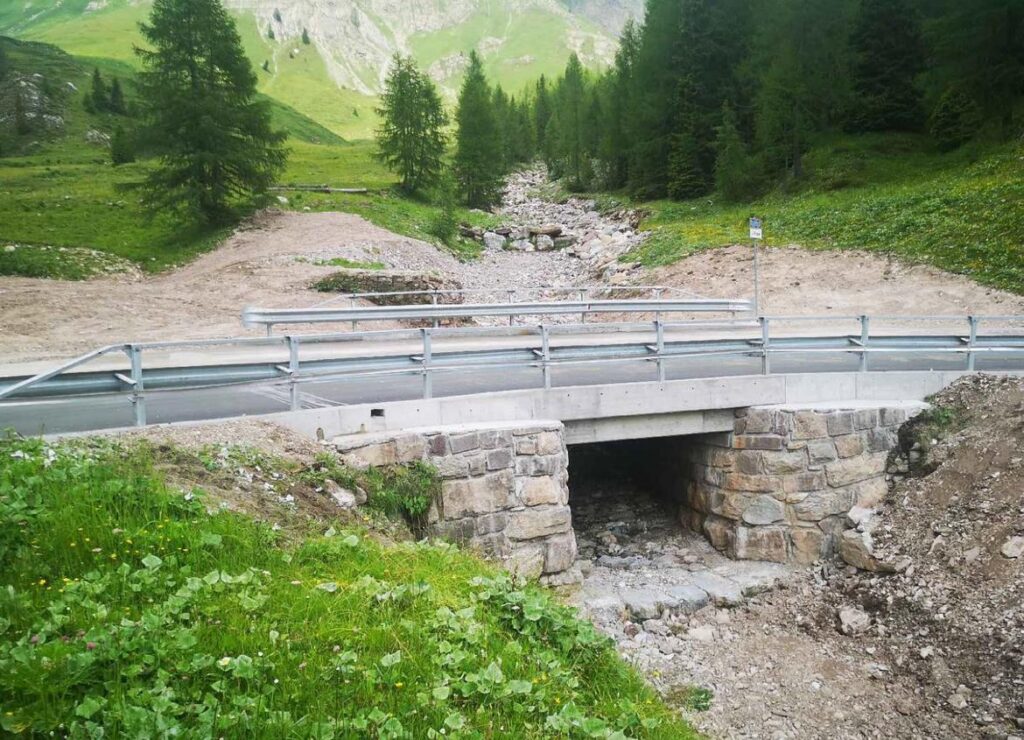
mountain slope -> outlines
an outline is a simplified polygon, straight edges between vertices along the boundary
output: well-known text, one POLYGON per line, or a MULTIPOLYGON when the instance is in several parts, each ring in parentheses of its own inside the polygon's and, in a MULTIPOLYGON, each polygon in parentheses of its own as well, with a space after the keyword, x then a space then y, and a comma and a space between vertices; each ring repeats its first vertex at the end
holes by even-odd
MULTIPOLYGON (((484 59, 488 75, 514 93, 541 74, 554 75, 561 71, 569 54, 575 51, 587 67, 597 68, 610 63, 616 49, 616 36, 627 17, 641 15, 643 0, 355 0, 223 0, 236 16, 248 55, 259 72, 261 89, 347 138, 367 136, 374 126, 374 97, 380 90, 392 55, 397 52, 412 54, 439 84, 444 94, 451 100, 461 82, 469 51, 476 48, 484 59), (302 43, 304 30, 310 43, 302 43)), ((53 43, 73 53, 133 61, 132 45, 140 42, 137 24, 149 14, 150 0, 26 0, 0 10, 0 33, 53 43)))

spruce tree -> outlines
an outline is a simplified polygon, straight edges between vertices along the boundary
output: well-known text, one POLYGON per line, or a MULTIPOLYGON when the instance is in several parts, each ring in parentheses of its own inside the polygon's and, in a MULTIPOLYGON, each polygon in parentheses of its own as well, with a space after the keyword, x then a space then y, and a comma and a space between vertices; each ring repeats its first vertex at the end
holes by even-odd
POLYGON ((541 152, 545 151, 545 138, 551 113, 551 100, 545 76, 541 75, 536 85, 534 105, 534 127, 537 149, 541 152))
POLYGON ((752 170, 752 162, 739 131, 737 118, 731 106, 724 104, 722 112, 722 119, 717 131, 715 146, 716 155, 715 166, 715 186, 718 193, 727 201, 739 201, 749 196, 753 189, 751 183, 757 178, 752 170))
POLYGON ((632 114, 631 107, 634 82, 633 76, 640 39, 639 31, 631 18, 626 24, 621 35, 614 66, 609 74, 602 139, 599 146, 600 155, 608 170, 608 185, 613 188, 623 187, 628 180, 628 168, 632 141, 628 131, 628 123, 632 114))
POLYGON ((138 87, 147 113, 146 146, 160 162, 144 184, 146 201, 153 206, 179 209, 205 221, 220 221, 229 216, 234 202, 264 195, 285 165, 284 133, 272 130, 269 105, 256 97, 256 78, 244 53, 235 24, 218 0, 155 0, 149 22, 140 26, 149 49, 137 49, 143 65, 138 87))
POLYGON ((486 207, 494 203, 498 197, 504 172, 500 166, 501 151, 497 131, 490 88, 485 76, 479 56, 473 51, 470 55, 468 69, 460 91, 456 118, 457 128, 454 169, 462 193, 470 207, 486 207))
POLYGON ((126 132, 122 126, 118 125, 115 129, 111 137, 110 146, 111 160, 115 166, 135 161, 134 141, 130 133, 126 132))
POLYGON ((511 167, 515 160, 511 147, 511 110, 509 98, 499 84, 495 86, 492 96, 496 135, 499 143, 500 157, 500 166, 503 171, 508 171, 511 167))
POLYGON ((119 79, 115 77, 111 84, 109 96, 109 111, 118 115, 127 115, 127 108, 122 89, 119 79))
POLYGON ((553 150, 557 164, 556 169, 567 178, 569 189, 580 190, 585 188, 588 180, 588 164, 586 144, 586 117, 588 113, 588 103, 585 76, 581 62, 576 54, 572 54, 557 88, 555 104, 558 114, 558 137, 553 150))
POLYGON ((110 94, 98 68, 94 68, 91 82, 90 101, 92 110, 98 113, 106 112, 110 110, 110 94))
POLYGON ((420 72, 412 58, 395 54, 377 112, 381 119, 381 125, 377 132, 378 157, 400 176, 402 189, 412 192, 434 184, 441 174, 446 143, 444 127, 449 123, 433 81, 420 72))
POLYGON ((854 56, 853 83, 855 97, 851 120, 854 128, 863 131, 910 131, 919 129, 922 123, 921 96, 914 83, 924 64, 924 53, 919 22, 907 0, 862 0, 852 39, 854 56))
POLYGON ((303 28, 301 38, 303 45, 310 45, 311 41, 306 28, 303 28))

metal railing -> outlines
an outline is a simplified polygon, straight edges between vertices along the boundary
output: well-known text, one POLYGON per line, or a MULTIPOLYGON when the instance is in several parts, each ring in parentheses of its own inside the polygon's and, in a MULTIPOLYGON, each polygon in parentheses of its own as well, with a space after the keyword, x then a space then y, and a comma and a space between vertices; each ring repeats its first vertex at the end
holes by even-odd
POLYGON ((772 374, 772 358, 787 354, 853 354, 859 356, 858 371, 869 372, 869 356, 878 353, 962 355, 966 360, 963 370, 974 371, 978 356, 999 354, 1024 359, 1024 316, 948 317, 874 317, 875 321, 962 323, 965 331, 954 333, 872 335, 869 316, 849 317, 762 317, 754 321, 712 320, 699 323, 664 323, 660 319, 645 325, 650 340, 552 346, 552 336, 570 334, 582 327, 540 325, 498 335, 535 337, 537 341, 524 346, 437 351, 435 339, 493 334, 486 329, 432 328, 300 336, 295 335, 113 345, 106 346, 27 379, 0 379, 0 398, 77 397, 100 393, 127 393, 134 408, 136 425, 146 425, 145 393, 259 383, 284 383, 289 386, 290 408, 301 409, 300 384, 404 375, 421 376, 423 399, 433 397, 433 378, 440 373, 539 368, 544 388, 551 388, 553 368, 641 361, 655 363, 657 380, 665 382, 667 363, 697 358, 740 356, 760 358, 760 374, 772 374), (193 348, 206 349, 228 346, 281 349, 281 359, 168 367, 143 368, 144 352, 193 348), (397 351, 302 359, 302 348, 333 343, 400 341, 416 337, 416 351, 397 351), (772 326, 781 322, 856 322, 860 331, 819 336, 785 336, 772 333, 772 326), (121 353, 127 357, 127 367, 87 372, 68 372, 100 357, 121 353), (979 326, 998 322, 1022 327, 1016 334, 981 334, 979 326), (746 332, 746 336, 694 338, 693 328, 746 332), (666 332, 687 332, 686 339, 666 339, 666 332))
POLYGON ((754 305, 746 299, 698 299, 655 299, 530 302, 505 303, 366 306, 339 308, 316 307, 292 309, 245 308, 242 313, 242 324, 247 327, 265 326, 269 337, 275 325, 325 323, 351 323, 354 329, 359 322, 384 321, 431 321, 436 328, 440 321, 486 317, 507 317, 511 326, 517 318, 532 316, 580 315, 582 324, 590 314, 625 314, 636 313, 653 314, 658 320, 662 314, 677 313, 749 313, 754 305))

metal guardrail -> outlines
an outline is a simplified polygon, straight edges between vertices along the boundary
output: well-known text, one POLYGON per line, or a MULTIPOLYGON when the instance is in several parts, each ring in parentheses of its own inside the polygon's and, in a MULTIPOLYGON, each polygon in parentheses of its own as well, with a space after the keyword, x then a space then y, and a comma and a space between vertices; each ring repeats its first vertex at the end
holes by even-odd
POLYGON ((890 317, 904 322, 964 321, 966 332, 953 334, 870 335, 870 317, 762 317, 754 321, 725 320, 704 322, 699 326, 748 331, 748 337, 666 340, 665 330, 693 329, 694 324, 655 321, 646 325, 653 341, 623 342, 551 347, 552 333, 569 333, 574 327, 541 325, 517 332, 537 337, 537 344, 523 347, 435 351, 433 340, 466 333, 458 329, 422 329, 302 336, 285 336, 109 345, 30 378, 0 380, 0 399, 16 396, 25 398, 72 397, 103 393, 127 393, 134 407, 136 425, 146 425, 145 393, 244 384, 274 382, 289 384, 291 409, 301 408, 299 385, 306 383, 397 375, 421 375, 423 398, 431 398, 433 377, 439 373, 518 368, 540 368, 545 388, 550 388, 552 368, 597 363, 654 362, 659 382, 666 379, 666 363, 692 358, 738 355, 761 358, 761 374, 770 375, 772 357, 785 354, 843 353, 859 355, 859 371, 869 372, 869 357, 875 353, 922 353, 963 355, 966 359, 965 370, 974 371, 977 356, 994 353, 1024 356, 1024 317, 890 317), (143 368, 143 351, 231 346, 274 347, 287 351, 287 363, 268 360, 173 367, 143 368), (404 339, 417 336, 420 350, 414 353, 369 354, 301 360, 303 346, 363 340, 404 339), (860 332, 820 336, 772 336, 772 322, 789 321, 847 322, 858 321, 860 332), (107 354, 125 353, 128 361, 127 372, 114 369, 67 374, 71 370, 107 354), (979 334, 982 321, 1021 324, 1020 334, 979 334))
POLYGON ((517 317, 535 316, 578 315, 584 318, 589 314, 632 313, 653 314, 657 317, 669 313, 744 313, 752 311, 753 303, 743 299, 639 299, 632 300, 553 301, 547 302, 476 304, 412 305, 330 308, 273 309, 248 307, 242 311, 242 324, 247 327, 265 326, 269 337, 274 325, 349 322, 354 326, 360 322, 381 321, 432 321, 436 325, 443 320, 483 317, 509 317, 510 326, 517 317))

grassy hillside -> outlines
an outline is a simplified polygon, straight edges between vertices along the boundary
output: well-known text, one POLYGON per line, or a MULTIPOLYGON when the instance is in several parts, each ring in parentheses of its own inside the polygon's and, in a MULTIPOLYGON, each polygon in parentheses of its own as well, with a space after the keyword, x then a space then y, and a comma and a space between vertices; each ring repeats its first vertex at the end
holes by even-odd
POLYGON ((732 205, 711 197, 682 203, 665 201, 642 204, 652 213, 643 225, 655 234, 642 248, 627 257, 651 265, 667 265, 697 250, 747 242, 747 218, 757 214, 765 219, 765 243, 778 245, 797 244, 812 249, 863 249, 890 254, 914 262, 923 262, 954 273, 967 275, 982 283, 1024 295, 1024 242, 1020 226, 1024 223, 1024 179, 1020 178, 1024 148, 1020 144, 1001 146, 979 143, 953 153, 939 154, 925 137, 881 135, 842 138, 821 142, 808 156, 806 182, 782 189, 752 204, 732 205))
MULTIPOLYGON (((143 179, 153 163, 144 161, 113 167, 105 144, 89 142, 90 132, 111 133, 115 125, 132 123, 111 115, 86 113, 83 102, 94 66, 107 77, 130 81, 134 68, 114 60, 73 57, 50 45, 0 38, 18 75, 42 74, 54 93, 54 105, 63 119, 63 127, 50 131, 40 129, 26 136, 0 135, 0 145, 9 156, 0 158, 0 243, 93 249, 133 261, 149 272, 183 263, 215 245, 228 231, 183 225, 179 218, 165 214, 150 215, 140 204, 138 194, 123 187, 143 179)), ((374 157, 372 142, 346 143, 329 130, 275 100, 271 107, 275 124, 288 131, 291 154, 282 183, 325 183, 340 187, 366 187, 374 191, 367 195, 289 194, 288 208, 318 210, 343 210, 358 213, 387 228, 430 241, 429 225, 438 210, 429 204, 396 197, 390 191, 396 180, 374 157)), ((0 274, 78 278, 89 274, 56 252, 20 249, 0 252, 0 274)), ((463 211, 459 218, 479 223, 483 217, 463 211)), ((131 84, 125 86, 131 101, 131 84)))
MULTIPOLYGON (((445 543, 397 544, 347 522, 301 524, 283 503, 262 510, 287 525, 283 530, 221 509, 199 489, 186 494, 164 483, 155 466, 179 474, 184 463, 213 481, 221 467, 258 466, 279 491, 297 490, 313 496, 325 477, 346 474, 323 463, 306 469, 247 450, 229 450, 227 457, 96 441, 53 447, 40 440, 0 440, 0 725, 5 733, 58 734, 76 737, 435 737, 594 737, 683 738, 696 737, 617 655, 611 642, 539 589, 518 583, 445 543)), ((369 491, 371 503, 394 494, 385 482, 369 491)))

